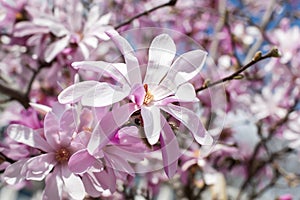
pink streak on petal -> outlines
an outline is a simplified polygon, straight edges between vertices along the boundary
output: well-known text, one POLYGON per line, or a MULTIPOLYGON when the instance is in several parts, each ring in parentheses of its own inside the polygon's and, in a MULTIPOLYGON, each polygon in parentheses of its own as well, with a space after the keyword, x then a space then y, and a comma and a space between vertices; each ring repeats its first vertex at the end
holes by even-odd
POLYGON ((161 132, 160 140, 161 144, 161 148, 163 160, 164 169, 166 173, 169 178, 173 177, 176 172, 178 163, 178 159, 180 156, 180 152, 178 143, 173 131, 166 120, 162 115, 161 117, 161 123, 163 124, 163 128, 161 132))

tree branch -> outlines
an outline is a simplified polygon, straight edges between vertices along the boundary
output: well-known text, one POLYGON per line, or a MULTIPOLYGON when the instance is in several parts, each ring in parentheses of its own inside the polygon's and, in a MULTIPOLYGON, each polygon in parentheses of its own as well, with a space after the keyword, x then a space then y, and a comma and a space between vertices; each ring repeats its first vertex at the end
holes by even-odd
POLYGON ((198 92, 213 86, 235 79, 240 79, 241 75, 241 73, 258 62, 268 58, 274 57, 278 57, 280 56, 278 51, 279 50, 275 48, 271 50, 271 51, 264 55, 261 55, 261 52, 257 52, 252 60, 247 64, 235 72, 228 76, 216 81, 211 83, 207 83, 203 85, 203 86, 196 90, 196 92, 198 92))
POLYGON ((177 1, 178 0, 170 0, 169 2, 162 4, 152 8, 152 9, 147 10, 141 13, 136 15, 129 19, 119 24, 114 27, 116 29, 118 29, 124 26, 129 24, 136 19, 137 19, 145 15, 147 15, 153 12, 154 11, 164 7, 171 6, 175 6, 175 5, 177 1))

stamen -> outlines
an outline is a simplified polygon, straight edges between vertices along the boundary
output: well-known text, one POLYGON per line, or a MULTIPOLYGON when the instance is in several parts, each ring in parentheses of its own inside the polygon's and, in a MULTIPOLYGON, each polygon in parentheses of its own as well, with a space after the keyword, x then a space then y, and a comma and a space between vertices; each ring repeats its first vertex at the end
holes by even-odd
POLYGON ((146 84, 145 83, 144 88, 146 93, 144 99, 143 104, 148 105, 154 98, 154 97, 150 92, 148 89, 148 85, 146 84))
POLYGON ((56 152, 55 157, 58 162, 63 163, 69 160, 70 156, 71 156, 69 151, 65 148, 62 148, 60 149, 56 152))

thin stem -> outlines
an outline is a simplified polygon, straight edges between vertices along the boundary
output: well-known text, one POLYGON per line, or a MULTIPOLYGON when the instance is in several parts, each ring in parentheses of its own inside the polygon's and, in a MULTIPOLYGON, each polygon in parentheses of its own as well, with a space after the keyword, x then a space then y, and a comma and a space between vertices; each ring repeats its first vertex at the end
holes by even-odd
POLYGON ((118 29, 124 26, 129 24, 136 19, 137 19, 145 15, 147 15, 153 12, 154 11, 164 7, 171 6, 175 6, 175 5, 177 1, 178 0, 170 0, 169 2, 159 5, 143 12, 134 16, 131 18, 119 24, 114 27, 116 29, 118 29))
POLYGON ((247 64, 235 72, 228 76, 214 82, 205 84, 203 86, 196 90, 196 92, 198 92, 208 88, 225 82, 228 81, 235 79, 244 71, 258 62, 268 58, 275 57, 279 57, 279 55, 278 50, 274 48, 271 51, 264 55, 261 55, 258 51, 257 53, 251 61, 247 64))

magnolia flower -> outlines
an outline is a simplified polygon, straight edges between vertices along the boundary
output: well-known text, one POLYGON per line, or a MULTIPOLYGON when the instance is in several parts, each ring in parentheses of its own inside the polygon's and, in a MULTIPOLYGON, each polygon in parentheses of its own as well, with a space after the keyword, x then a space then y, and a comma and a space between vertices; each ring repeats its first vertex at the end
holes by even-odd
POLYGON ((68 167, 68 161, 73 152, 75 147, 72 143, 73 135, 76 130, 76 117, 74 109, 70 108, 61 113, 50 112, 45 116, 44 125, 44 129, 39 129, 35 130, 21 125, 10 125, 7 131, 8 136, 14 140, 21 143, 40 150, 42 154, 29 158, 25 158, 18 161, 9 166, 4 173, 4 180, 9 184, 13 185, 25 180, 35 180, 40 181, 44 179, 46 180, 46 184, 44 192, 44 199, 62 199, 63 191, 67 191, 71 198, 76 199, 83 199, 85 195, 84 185, 80 177, 71 172, 68 167))
POLYGON ((14 32, 14 36, 19 37, 29 36, 32 35, 28 42, 29 43, 37 40, 37 36, 41 34, 48 34, 55 38, 46 48, 44 54, 44 58, 46 62, 50 62, 59 54, 63 52, 67 54, 72 53, 83 56, 86 60, 89 56, 91 48, 95 49, 100 41, 109 39, 107 35, 103 32, 106 30, 112 29, 112 27, 108 25, 110 18, 110 13, 101 16, 99 6, 93 6, 87 13, 86 19, 84 16, 84 7, 81 1, 70 1, 70 0, 61 5, 54 5, 53 12, 47 13, 42 13, 35 8, 27 7, 27 10, 32 17, 32 21, 23 21, 16 24, 14 32))
POLYGON ((176 47, 171 37, 166 34, 162 34, 158 36, 152 41, 149 51, 149 58, 146 75, 143 81, 138 60, 135 56, 133 49, 128 42, 115 31, 111 31, 107 33, 122 53, 125 59, 126 64, 120 63, 112 63, 89 61, 77 62, 73 63, 73 68, 89 70, 100 73, 104 73, 109 75, 118 82, 116 85, 104 82, 92 81, 86 81, 75 84, 65 89, 58 97, 61 104, 74 103, 80 101, 83 105, 97 107, 107 106, 125 99, 131 100, 130 102, 114 109, 100 122, 101 131, 100 132, 101 144, 108 140, 103 140, 103 135, 110 139, 112 133, 126 122, 133 113, 139 110, 141 114, 142 124, 147 140, 150 145, 155 145, 160 139, 164 161, 164 166, 174 166, 169 169, 165 169, 168 175, 170 170, 174 173, 174 167, 177 163, 179 152, 179 147, 172 130, 164 116, 164 113, 168 113, 177 119, 189 129, 197 142, 203 145, 210 145, 212 142, 212 138, 207 132, 201 122, 198 115, 187 108, 173 104, 175 102, 193 102, 197 101, 194 87, 188 81, 198 74, 204 63, 206 56, 206 52, 199 50, 190 51, 182 55, 173 62, 176 51, 176 47))

